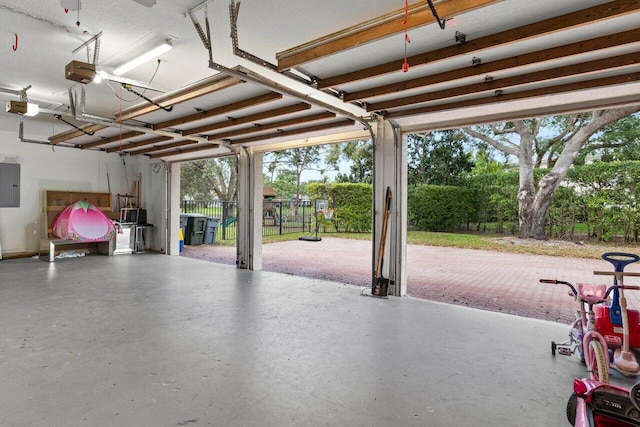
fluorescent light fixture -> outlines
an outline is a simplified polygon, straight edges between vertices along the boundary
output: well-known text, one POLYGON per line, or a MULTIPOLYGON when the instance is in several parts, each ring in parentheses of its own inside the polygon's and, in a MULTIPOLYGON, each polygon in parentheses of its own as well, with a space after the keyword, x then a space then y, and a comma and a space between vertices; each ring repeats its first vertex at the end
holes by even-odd
POLYGON ((113 72, 114 75, 119 76, 125 73, 130 70, 135 68, 142 64, 155 58, 172 49, 172 44, 170 40, 164 40, 161 44, 154 47, 150 50, 140 55, 120 66, 116 68, 113 72))

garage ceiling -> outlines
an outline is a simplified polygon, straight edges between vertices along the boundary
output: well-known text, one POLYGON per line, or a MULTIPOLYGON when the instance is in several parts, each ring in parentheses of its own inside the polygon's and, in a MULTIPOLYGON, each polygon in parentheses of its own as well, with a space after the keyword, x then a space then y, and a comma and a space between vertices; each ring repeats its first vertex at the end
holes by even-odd
POLYGON ((360 0, 352 3, 339 0, 283 2, 243 1, 184 1, 82 0, 80 11, 64 10, 78 0, 0 0, 0 53, 3 57, 0 76, 0 100, 16 100, 25 87, 27 97, 49 113, 26 118, 2 113, 0 127, 19 132, 26 142, 32 134, 50 136, 43 143, 177 161, 229 153, 229 146, 259 146, 273 148, 367 137, 366 123, 380 115, 407 130, 420 130, 640 103, 640 0, 611 1, 595 0, 442 0, 433 2, 434 10, 446 22, 442 30, 425 0, 412 3, 405 10, 403 1, 360 0), (171 40, 174 49, 122 76, 135 81, 131 93, 117 81, 82 84, 65 79, 64 68, 72 60, 95 63, 98 69, 107 72, 165 38, 171 40), (193 23, 199 24, 212 50, 206 48, 193 23), (230 32, 237 31, 237 39, 230 38, 230 32), (404 73, 405 51, 408 70, 404 73))

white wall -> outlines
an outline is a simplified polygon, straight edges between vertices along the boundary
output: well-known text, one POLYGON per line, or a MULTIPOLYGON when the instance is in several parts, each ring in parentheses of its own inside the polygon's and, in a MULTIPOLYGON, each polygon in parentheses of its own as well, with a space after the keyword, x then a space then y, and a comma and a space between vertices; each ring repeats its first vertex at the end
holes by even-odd
MULTIPOLYGON (((42 219, 43 190, 70 190, 96 192, 111 192, 113 196, 112 205, 117 208, 116 194, 128 194, 131 190, 131 184, 136 178, 137 174, 141 174, 142 207, 147 209, 148 222, 160 226, 166 223, 165 216, 165 175, 163 165, 157 165, 144 156, 126 156, 122 158, 116 153, 109 154, 97 151, 58 147, 21 142, 18 137, 18 121, 15 121, 15 131, 7 131, 7 126, 0 126, 0 162, 19 163, 21 168, 20 208, 0 208, 0 245, 3 254, 34 252, 38 250, 38 241, 43 230, 42 219)), ((159 237, 165 233, 157 231, 163 227, 156 227, 152 248, 156 250, 164 250, 165 241, 159 237)), ((43 141, 47 140, 48 135, 40 135, 29 133, 26 138, 43 141)), ((6 125, 7 118, 3 116, 1 124, 6 125)))

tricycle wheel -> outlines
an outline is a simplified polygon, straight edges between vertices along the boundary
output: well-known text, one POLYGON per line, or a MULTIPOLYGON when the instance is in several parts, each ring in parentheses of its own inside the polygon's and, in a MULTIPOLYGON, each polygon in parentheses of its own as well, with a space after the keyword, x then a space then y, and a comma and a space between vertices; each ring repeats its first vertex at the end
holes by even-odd
POLYGON ((556 354, 556 349, 557 345, 555 341, 552 341, 551 344, 551 352, 552 356, 555 356, 556 354))
POLYGON ((575 392, 574 391, 570 397, 567 404, 566 412, 567 418, 569 422, 572 426, 575 425, 576 414, 577 408, 577 396, 575 392))

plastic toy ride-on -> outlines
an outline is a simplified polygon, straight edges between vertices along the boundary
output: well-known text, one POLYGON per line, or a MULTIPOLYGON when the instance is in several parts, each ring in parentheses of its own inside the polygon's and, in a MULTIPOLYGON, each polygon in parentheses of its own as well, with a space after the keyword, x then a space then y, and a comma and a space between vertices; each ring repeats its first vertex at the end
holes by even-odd
POLYGON ((614 272, 593 272, 598 275, 614 275, 613 286, 584 284, 579 284, 575 287, 568 282, 553 280, 541 279, 541 283, 563 284, 570 288, 569 294, 581 303, 580 311, 572 325, 568 341, 561 344, 552 343, 551 348, 552 354, 570 355, 578 353, 582 361, 586 363, 592 379, 602 383, 608 383, 610 366, 625 375, 630 376, 640 375, 640 368, 632 348, 640 348, 640 313, 635 310, 627 310, 627 303, 624 294, 624 290, 639 290, 640 287, 623 285, 623 276, 640 276, 640 273, 623 273, 625 266, 640 259, 637 255, 611 252, 603 254, 602 258, 614 265, 614 272), (611 305, 605 304, 612 293, 611 305))
POLYGON ((608 384, 603 384, 593 379, 574 379, 574 391, 568 402, 566 412, 567 418, 571 425, 578 427, 627 427, 640 425, 640 383, 633 386, 631 390, 608 384))
POLYGON ((613 297, 610 305, 601 305, 594 308, 596 321, 596 329, 603 335, 608 346, 613 352, 611 367, 627 376, 635 376, 640 374, 640 366, 634 353, 631 349, 640 349, 640 311, 627 309, 627 303, 624 293, 625 289, 637 289, 638 287, 623 285, 623 276, 640 276, 638 273, 624 273, 625 266, 638 261, 640 257, 634 254, 611 252, 603 254, 602 258, 614 264, 614 272, 593 272, 598 275, 613 275, 613 297))

